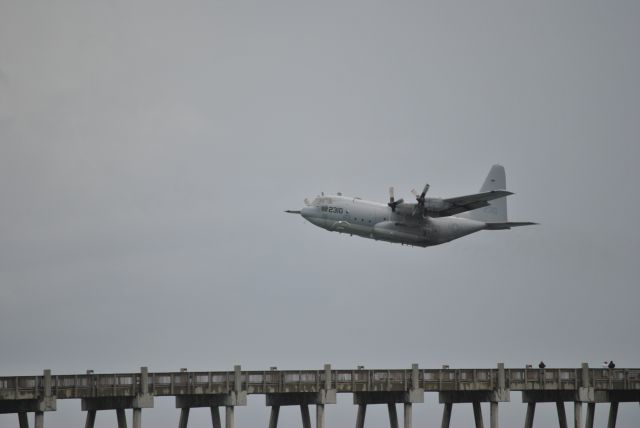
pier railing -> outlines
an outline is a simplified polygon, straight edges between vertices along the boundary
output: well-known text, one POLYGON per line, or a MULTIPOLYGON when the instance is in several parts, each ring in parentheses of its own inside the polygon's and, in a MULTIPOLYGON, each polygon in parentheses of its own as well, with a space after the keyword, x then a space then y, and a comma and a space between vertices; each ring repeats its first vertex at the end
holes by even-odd
MULTIPOLYGON (((583 369, 567 368, 506 368, 505 373, 505 388, 514 391, 556 390, 567 391, 577 390, 581 387, 590 387, 596 390, 640 390, 640 369, 588 369, 589 385, 582 385, 583 369)), ((101 374, 51 375, 51 393, 59 399, 98 397, 134 396, 140 392, 142 373, 123 373, 101 374)), ((208 394, 224 394, 234 390, 237 374, 233 371, 211 372, 182 372, 148 372, 148 393, 155 396, 166 396, 208 394)), ((325 372, 321 370, 270 370, 266 371, 241 371, 239 380, 241 389, 249 394, 317 392, 325 387, 325 372)), ((406 391, 412 386, 412 369, 356 369, 352 370, 331 370, 330 375, 330 387, 340 393, 406 391)), ((498 369, 419 369, 417 387, 427 392, 454 391, 475 391, 492 390, 497 387, 498 369)), ((44 375, 0 377, 0 400, 34 399, 44 394, 44 375)))

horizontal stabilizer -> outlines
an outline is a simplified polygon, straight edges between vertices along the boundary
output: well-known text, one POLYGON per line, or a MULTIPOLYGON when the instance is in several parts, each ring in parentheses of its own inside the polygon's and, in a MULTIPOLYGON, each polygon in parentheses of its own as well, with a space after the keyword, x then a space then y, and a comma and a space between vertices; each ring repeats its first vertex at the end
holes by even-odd
POLYGON ((511 229, 512 227, 527 226, 532 225, 536 225, 539 223, 531 222, 502 222, 498 223, 486 223, 486 229, 489 230, 502 230, 511 229))
POLYGON ((504 190, 491 190, 475 194, 463 196, 444 199, 444 202, 448 204, 449 208, 438 212, 439 216, 449 216, 489 206, 490 205, 489 201, 505 197, 513 194, 514 193, 504 190))

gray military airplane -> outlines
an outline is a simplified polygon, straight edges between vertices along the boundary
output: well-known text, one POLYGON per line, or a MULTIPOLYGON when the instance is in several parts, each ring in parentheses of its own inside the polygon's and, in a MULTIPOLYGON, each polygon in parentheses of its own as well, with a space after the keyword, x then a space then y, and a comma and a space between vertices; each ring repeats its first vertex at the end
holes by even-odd
POLYGON ((313 224, 327 230, 378 240, 423 247, 441 244, 483 230, 502 230, 514 227, 538 224, 531 222, 508 222, 506 196, 514 194, 506 190, 506 177, 504 167, 500 165, 493 165, 482 186, 479 193, 451 198, 439 198, 425 197, 430 187, 427 183, 420 194, 412 190, 417 202, 410 203, 394 198, 393 186, 389 190, 390 199, 387 204, 363 200, 356 197, 348 197, 341 194, 317 196, 312 202, 305 199, 305 207, 300 210, 286 210, 287 213, 299 214, 313 224))

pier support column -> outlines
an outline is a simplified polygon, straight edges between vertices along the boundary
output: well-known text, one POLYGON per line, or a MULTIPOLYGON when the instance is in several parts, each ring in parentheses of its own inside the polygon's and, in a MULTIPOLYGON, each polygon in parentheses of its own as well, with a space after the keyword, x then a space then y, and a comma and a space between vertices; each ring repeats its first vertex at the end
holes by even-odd
POLYGON ((311 428, 311 424, 309 408, 308 405, 304 404, 306 405, 300 405, 302 421, 302 424, 303 428, 311 428))
POLYGON ((366 404, 359 404, 358 406, 358 410, 356 422, 356 428, 364 428, 364 424, 366 413, 366 404))
POLYGON ((529 402, 531 403, 527 403, 527 409, 524 428, 533 428, 533 422, 535 413, 536 403, 534 402, 529 402))
POLYGON ((87 410, 87 415, 86 419, 85 428, 94 428, 95 423, 96 411, 94 410, 89 410, 88 412, 87 410))
POLYGON ((471 404, 473 405, 473 410, 475 423, 475 427, 478 428, 484 428, 483 422, 482 413, 480 402, 475 401, 471 404))
POLYGON ((139 408, 133 408, 132 413, 132 427, 135 428, 141 428, 141 409, 139 408))
POLYGON ((619 403, 617 402, 611 402, 610 405, 610 409, 607 428, 615 428, 616 423, 617 419, 618 407, 619 403))
POLYGON ((404 428, 412 428, 412 403, 404 403, 404 428))
POLYGON ((181 410, 179 422, 178 427, 181 428, 187 428, 190 410, 190 408, 182 408, 181 410))
POLYGON ((44 416, 44 412, 40 411, 36 411, 34 417, 34 427, 37 428, 43 428, 44 416))
POLYGON ((225 423, 225 428, 234 428, 235 426, 234 413, 234 406, 226 406, 225 423))
POLYGON ((277 428, 280 406, 271 406, 271 410, 269 424, 269 428, 277 428))
POLYGON ((490 402, 490 428, 497 428, 499 427, 498 406, 498 402, 490 402))
POLYGON ((398 420, 396 407, 395 403, 388 403, 388 412, 389 418, 390 428, 399 428, 398 424, 398 420))
POLYGON ((582 428, 582 402, 580 402, 576 401, 575 403, 574 401, 574 428, 582 428))
MULTIPOLYGON (((635 392, 607 391, 594 391, 594 388, 589 386, 580 386, 578 390, 531 390, 522 392, 523 402, 528 404, 527 415, 527 419, 525 423, 525 428, 532 428, 533 422, 533 415, 536 403, 550 403, 555 402, 557 408, 559 427, 564 428, 568 426, 566 412, 564 403, 568 402, 574 404, 574 428, 593 428, 596 403, 628 401, 632 399, 636 399, 640 394, 635 392), (587 404, 586 421, 583 416, 582 411, 585 403, 587 404)), ((586 385, 589 380, 588 373, 583 375, 582 385, 586 385)), ((583 364, 583 372, 587 371, 586 364, 583 364)))
POLYGON ((595 403, 588 403, 587 406, 587 414, 586 419, 585 428, 593 428, 594 424, 595 408, 595 403))
POLYGON ((118 428, 127 428, 126 418, 124 409, 116 409, 118 428))
POLYGON ((316 428, 325 428, 325 427, 324 404, 317 404, 316 407, 316 428))
POLYGON ((441 428, 448 428, 450 427, 450 423, 452 410, 452 403, 448 402, 450 403, 444 403, 443 417, 442 419, 441 428))
POLYGON ((210 409, 211 410, 211 414, 212 424, 213 428, 222 428, 219 407, 217 406, 211 406, 210 409))
POLYGON ((560 428, 568 428, 567 420, 566 415, 565 409, 564 402, 556 402, 559 424, 560 428))
POLYGON ((22 428, 29 428, 29 426, 27 414, 26 412, 20 412, 18 413, 19 427, 22 428))

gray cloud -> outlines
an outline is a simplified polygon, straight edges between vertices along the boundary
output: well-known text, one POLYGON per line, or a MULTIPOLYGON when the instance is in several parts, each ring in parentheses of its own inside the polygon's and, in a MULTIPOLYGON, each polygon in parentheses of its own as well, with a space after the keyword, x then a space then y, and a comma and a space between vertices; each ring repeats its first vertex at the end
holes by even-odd
MULTIPOLYGON (((2 372, 11 375, 39 373, 45 367, 58 372, 133 371, 146 364, 151 370, 226 369, 239 362, 249 369, 321 367, 327 361, 338 367, 401 367, 417 361, 421 366, 492 367, 498 360, 515 367, 544 358, 550 366, 571 366, 613 358, 621 366, 637 366, 638 274, 639 231, 632 223, 640 202, 636 162, 640 155, 640 59, 637 51, 639 7, 634 2, 443 4, 366 2, 296 3, 125 2, 33 4, 7 1, 0 6, 0 327, 2 372), (457 195, 477 190, 492 163, 506 165, 511 218, 542 222, 540 227, 475 235, 440 247, 416 249, 329 234, 281 211, 301 207, 303 198, 327 190, 383 201, 389 185, 405 196, 428 180, 434 195, 457 195)), ((159 400, 156 410, 145 412, 145 424, 173 427, 177 415, 170 402, 159 400)), ((48 415, 54 428, 82 423, 77 403, 63 403, 56 415, 48 415)), ((267 423, 260 398, 238 413, 238 426, 267 423)), ((343 396, 340 405, 328 410, 329 424, 352 424, 354 410, 343 396)), ((436 424, 441 411, 432 396, 414 419, 436 424)), ((505 409, 504 423, 518 424, 525 415, 517 396, 505 409)), ((639 409, 621 406, 619 426, 634 427, 639 409)), ((454 415, 454 424, 472 421, 470 409, 454 415)), ((285 426, 298 424, 298 414, 283 415, 285 426)), ((386 426, 386 415, 369 419, 373 427, 386 426)), ((549 423, 554 420, 552 409, 535 416, 549 423)), ((115 416, 99 416, 97 424, 109 425, 115 416)), ((12 424, 14 415, 1 415, 0 424, 12 424)))

